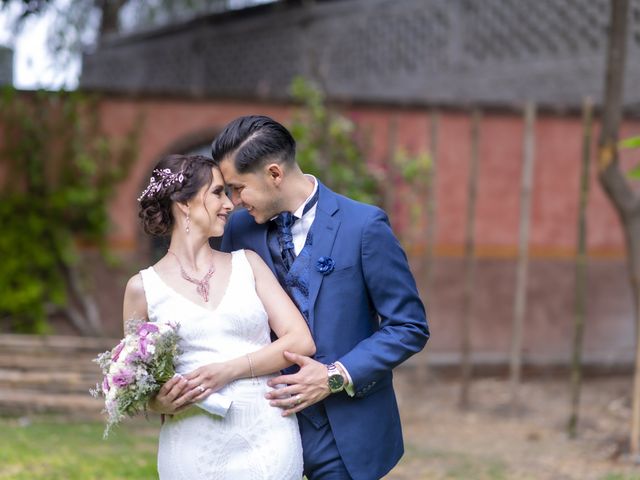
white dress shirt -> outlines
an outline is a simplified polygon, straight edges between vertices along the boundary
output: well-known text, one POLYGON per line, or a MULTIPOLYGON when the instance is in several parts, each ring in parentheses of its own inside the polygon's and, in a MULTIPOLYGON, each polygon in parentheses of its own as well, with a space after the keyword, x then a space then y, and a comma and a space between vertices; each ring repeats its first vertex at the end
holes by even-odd
POLYGON ((303 215, 304 208, 314 196, 318 189, 318 183, 315 177, 311 175, 305 175, 309 180, 313 181, 314 187, 311 193, 293 214, 297 219, 291 228, 294 246, 294 251, 297 257, 304 247, 308 233, 315 218, 317 203, 314 205, 303 215))

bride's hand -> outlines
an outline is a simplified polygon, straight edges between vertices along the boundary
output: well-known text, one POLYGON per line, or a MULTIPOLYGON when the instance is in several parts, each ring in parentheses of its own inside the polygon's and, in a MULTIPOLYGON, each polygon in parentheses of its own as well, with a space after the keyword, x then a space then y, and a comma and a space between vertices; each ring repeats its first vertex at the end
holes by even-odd
POLYGON ((149 401, 149 409, 157 413, 166 414, 175 414, 187 408, 196 401, 196 398, 200 396, 200 391, 189 388, 189 382, 184 377, 176 375, 165 383, 161 388, 156 396, 149 401))
POLYGON ((233 377, 229 367, 226 363, 213 363, 200 367, 183 376, 187 379, 190 388, 201 393, 196 399, 197 402, 210 394, 219 390, 233 380, 233 377))

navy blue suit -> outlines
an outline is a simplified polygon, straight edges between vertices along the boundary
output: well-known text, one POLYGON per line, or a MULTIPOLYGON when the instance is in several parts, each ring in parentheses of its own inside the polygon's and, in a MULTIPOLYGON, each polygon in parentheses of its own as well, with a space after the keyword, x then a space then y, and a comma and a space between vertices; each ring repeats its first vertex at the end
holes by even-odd
MULTIPOLYGON (((330 395, 322 402, 341 457, 352 478, 369 480, 383 477, 397 462, 404 453, 400 419, 392 383, 392 369, 423 348, 429 337, 426 315, 404 252, 391 229, 386 214, 379 208, 357 202, 335 193, 319 182, 319 197, 313 228, 314 234, 311 255, 312 268, 309 280, 309 326, 317 347, 315 360, 327 364, 339 360, 348 371, 352 379, 356 394, 351 398, 344 392, 330 395), (315 268, 315 261, 323 256, 332 258, 336 264, 332 272, 324 275, 315 268)), ((267 243, 267 225, 258 225, 244 209, 232 215, 227 225, 221 248, 225 252, 245 248, 255 251, 274 270, 267 243)), ((305 459, 315 454, 305 450, 305 459)))

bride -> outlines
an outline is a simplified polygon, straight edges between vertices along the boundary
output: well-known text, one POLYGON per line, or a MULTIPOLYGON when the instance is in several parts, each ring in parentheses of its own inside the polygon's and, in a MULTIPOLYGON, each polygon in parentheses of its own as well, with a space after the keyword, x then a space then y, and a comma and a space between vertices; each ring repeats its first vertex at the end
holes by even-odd
MULTIPOLYGON (((170 247, 163 258, 130 279, 125 289, 123 319, 144 317, 151 321, 180 323, 180 353, 176 367, 178 374, 164 385, 148 407, 165 416, 159 437, 158 466, 160 479, 302 479, 302 450, 296 417, 282 417, 280 409, 270 406, 264 394, 273 389, 266 384, 274 373, 290 365, 283 355, 285 351, 312 356, 316 349, 304 319, 269 269, 255 252, 241 250, 228 254, 210 249, 208 237, 221 236, 233 205, 227 197, 221 173, 208 157, 172 155, 161 160, 154 170, 149 185, 140 196, 140 215, 144 229, 149 235, 170 236, 170 247), (232 402, 224 418, 207 412, 194 404, 217 392, 232 402), (270 331, 278 337, 271 342, 270 331)), ((292 405, 303 400, 294 396, 292 405)))

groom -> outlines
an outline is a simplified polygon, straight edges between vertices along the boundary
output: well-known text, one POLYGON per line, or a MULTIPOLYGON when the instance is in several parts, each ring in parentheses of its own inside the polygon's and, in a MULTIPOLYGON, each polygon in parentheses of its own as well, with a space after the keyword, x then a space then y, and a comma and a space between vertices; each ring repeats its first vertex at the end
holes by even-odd
POLYGON ((230 189, 233 203, 245 207, 230 218, 222 242, 222 250, 251 249, 258 253, 270 267, 305 317, 316 343, 317 351, 314 359, 287 353, 288 358, 297 365, 271 381, 272 385, 287 384, 269 397, 272 405, 282 408, 285 415, 297 413, 304 452, 305 474, 309 480, 358 479, 368 480, 381 478, 397 463, 403 453, 401 425, 392 382, 392 369, 423 348, 429 336, 426 315, 404 252, 392 232, 386 214, 378 208, 353 201, 330 190, 315 178, 302 172, 295 159, 295 141, 285 127, 265 116, 245 116, 232 121, 212 143, 212 157, 219 166, 230 189))

